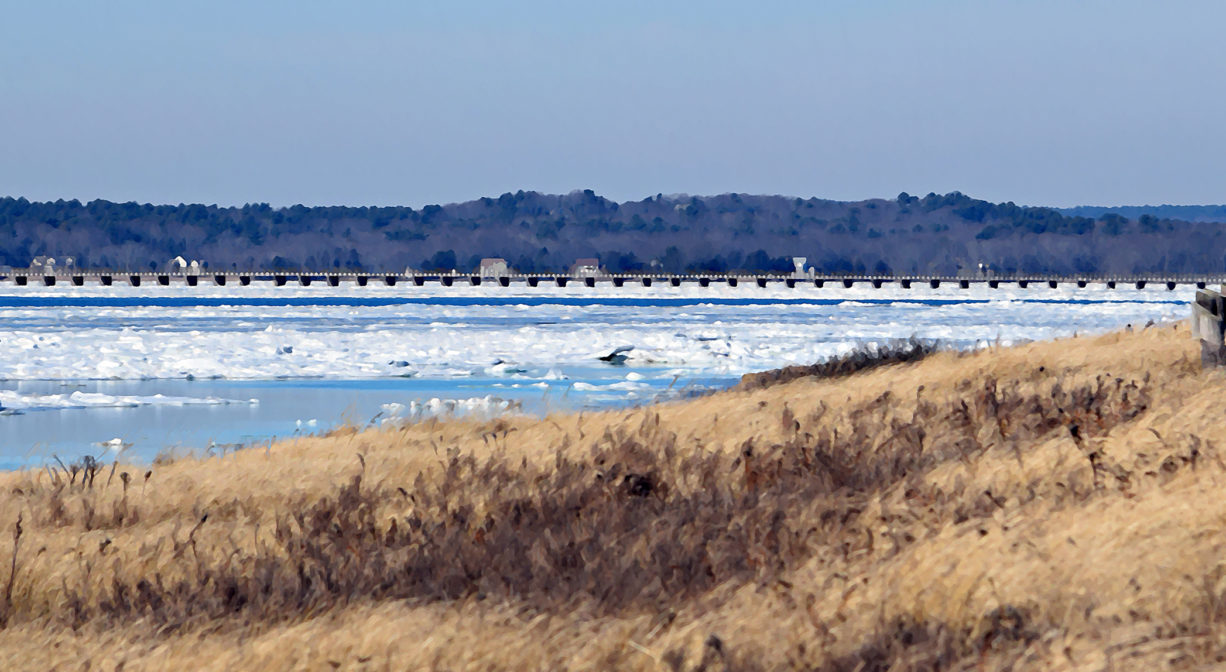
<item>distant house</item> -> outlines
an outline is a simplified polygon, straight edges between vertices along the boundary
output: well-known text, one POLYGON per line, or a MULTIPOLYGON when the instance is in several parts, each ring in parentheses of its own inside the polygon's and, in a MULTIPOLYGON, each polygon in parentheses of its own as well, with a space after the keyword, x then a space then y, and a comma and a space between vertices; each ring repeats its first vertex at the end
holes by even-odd
POLYGON ((994 276, 994 270, 988 265, 983 263, 979 263, 974 267, 958 265, 956 276, 961 279, 979 279, 990 278, 994 276))
POLYGON ((202 268, 201 262, 197 260, 188 261, 183 256, 176 256, 167 263, 167 272, 178 274, 195 275, 199 274, 202 268))
POLYGON ((510 270, 505 259, 499 258, 483 258, 480 263, 479 270, 479 276, 482 278, 500 278, 510 274, 510 270))
POLYGON ((30 265, 29 270, 35 273, 40 273, 46 275, 52 275, 56 272, 57 261, 54 257, 42 255, 33 258, 30 265))
POLYGON ((587 277, 601 275, 602 271, 597 258, 578 258, 575 262, 571 269, 571 275, 574 277, 587 277))

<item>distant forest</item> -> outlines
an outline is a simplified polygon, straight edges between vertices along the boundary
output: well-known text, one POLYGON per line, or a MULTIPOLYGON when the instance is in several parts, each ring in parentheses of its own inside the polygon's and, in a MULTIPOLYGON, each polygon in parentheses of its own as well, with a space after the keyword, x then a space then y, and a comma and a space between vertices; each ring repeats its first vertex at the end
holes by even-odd
POLYGON ((860 273, 954 273, 983 264, 1002 272, 1071 273, 1220 272, 1226 270, 1226 212, 1221 206, 1162 206, 1156 209, 1084 208, 1065 210, 981 201, 956 192, 854 202, 733 194, 706 197, 658 196, 618 204, 587 190, 558 196, 523 191, 456 204, 409 207, 271 207, 265 203, 235 207, 68 201, 30 202, 23 198, 0 198, 0 264, 25 268, 37 255, 74 256, 79 267, 137 270, 164 268, 174 256, 201 260, 209 269, 473 270, 483 257, 501 257, 521 272, 565 270, 580 257, 596 257, 608 271, 788 271, 792 256, 805 256, 818 271, 860 273))
POLYGON ((1081 206, 1058 209, 1064 215, 1098 218, 1106 214, 1115 214, 1130 219, 1134 219, 1147 215, 1162 219, 1180 220, 1190 222, 1226 222, 1226 205, 1146 205, 1144 206, 1081 206))

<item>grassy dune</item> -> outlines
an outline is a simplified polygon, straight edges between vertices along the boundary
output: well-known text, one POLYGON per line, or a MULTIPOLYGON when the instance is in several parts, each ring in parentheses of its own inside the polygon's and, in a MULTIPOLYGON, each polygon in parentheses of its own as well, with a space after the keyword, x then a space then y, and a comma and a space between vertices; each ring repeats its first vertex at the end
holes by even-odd
POLYGON ((957 355, 948 352, 839 377, 755 378, 742 389, 640 410, 482 422, 428 422, 397 429, 340 432, 206 460, 187 460, 152 468, 103 465, 93 474, 45 470, 0 475, 0 667, 7 669, 452 669, 816 670, 1213 668, 1226 657, 1226 458, 1219 447, 1226 422, 1226 374, 1200 371, 1198 350, 1183 325, 957 355))

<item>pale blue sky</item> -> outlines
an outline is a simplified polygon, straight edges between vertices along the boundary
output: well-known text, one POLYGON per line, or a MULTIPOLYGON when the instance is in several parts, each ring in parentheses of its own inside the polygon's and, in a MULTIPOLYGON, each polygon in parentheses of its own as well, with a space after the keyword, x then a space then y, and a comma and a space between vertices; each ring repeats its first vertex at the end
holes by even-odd
POLYGON ((94 0, 78 2, 6 0, 0 7, 0 194, 40 199, 72 198, 231 204, 422 204, 465 200, 520 189, 559 193, 586 187, 619 201, 662 193, 772 193, 845 199, 958 190, 982 198, 1051 205, 1226 202, 1226 8, 1221 0, 1136 1, 1017 0, 672 2, 490 1, 403 2, 94 0))

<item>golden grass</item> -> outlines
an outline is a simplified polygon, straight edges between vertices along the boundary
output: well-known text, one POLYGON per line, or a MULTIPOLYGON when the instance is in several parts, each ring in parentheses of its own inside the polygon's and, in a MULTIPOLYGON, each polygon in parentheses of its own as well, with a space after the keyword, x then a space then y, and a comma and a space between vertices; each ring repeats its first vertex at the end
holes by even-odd
POLYGON ((0 665, 5 669, 635 669, 1086 669, 1215 668, 1226 658, 1226 459, 1218 448, 1226 414, 1226 374, 1201 371, 1196 344, 1181 325, 960 355, 946 352, 837 379, 803 378, 757 390, 740 389, 645 409, 490 421, 431 421, 399 428, 339 432, 213 458, 146 467, 104 465, 88 483, 59 469, 0 474, 0 665))

